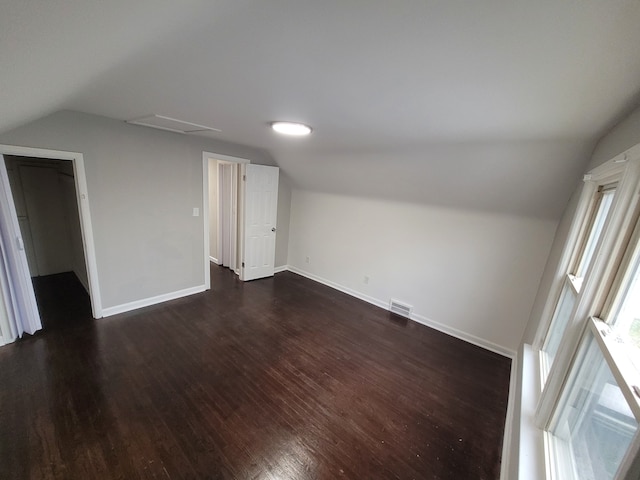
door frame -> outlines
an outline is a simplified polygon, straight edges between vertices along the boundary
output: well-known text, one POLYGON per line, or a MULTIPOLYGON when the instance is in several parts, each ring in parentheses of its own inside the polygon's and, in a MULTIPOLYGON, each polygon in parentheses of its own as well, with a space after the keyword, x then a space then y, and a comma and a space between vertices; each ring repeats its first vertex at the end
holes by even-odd
MULTIPOLYGON (((252 163, 250 159, 203 151, 203 218, 204 240, 204 271, 205 289, 211 289, 210 272, 210 245, 209 202, 210 198, 209 191, 209 160, 216 160, 222 162, 239 164, 239 168, 243 164, 247 164, 252 163)), ((242 227, 244 215, 243 208, 243 191, 238 191, 239 201, 237 205, 238 230, 237 237, 241 242, 242 227)), ((218 222, 220 222, 220 202, 218 197, 217 205, 218 211, 218 222)), ((218 227, 218 249, 220 249, 220 230, 218 227)), ((217 188, 218 196, 220 194, 218 186, 217 188)), ((218 167, 218 162, 216 162, 216 170, 218 167)), ((242 251, 241 245, 239 251, 242 251)))
MULTIPOLYGON (((98 277, 98 272, 92 223, 91 218, 83 155, 82 153, 0 144, 0 155, 11 155, 27 157, 35 157, 46 160, 68 160, 72 161, 81 230, 84 254, 87 271, 90 298, 93 317, 97 319, 103 316, 101 298, 98 277)), ((7 177, 7 183, 2 186, 10 191, 7 177)), ((27 278, 29 284, 33 290, 31 278, 27 278)), ((3 158, 3 169, 6 169, 3 158)))

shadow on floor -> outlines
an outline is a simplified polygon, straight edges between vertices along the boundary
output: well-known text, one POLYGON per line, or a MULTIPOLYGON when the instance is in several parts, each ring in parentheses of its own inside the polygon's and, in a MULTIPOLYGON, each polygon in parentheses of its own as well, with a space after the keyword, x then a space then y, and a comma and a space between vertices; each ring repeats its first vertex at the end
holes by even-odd
POLYGON ((42 321, 43 329, 48 331, 62 329, 79 323, 92 321, 92 315, 90 298, 84 287, 73 272, 66 272, 57 274, 32 278, 36 298, 42 321))

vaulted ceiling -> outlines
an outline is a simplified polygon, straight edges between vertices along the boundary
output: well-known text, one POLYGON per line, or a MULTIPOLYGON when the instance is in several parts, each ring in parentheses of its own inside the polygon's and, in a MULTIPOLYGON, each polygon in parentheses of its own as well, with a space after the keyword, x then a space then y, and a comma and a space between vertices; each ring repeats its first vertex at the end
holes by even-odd
POLYGON ((63 108, 124 120, 156 113, 222 129, 205 136, 266 149, 295 186, 306 189, 380 197, 557 219, 597 139, 634 106, 640 91, 640 4, 637 0, 527 1, 482 0, 471 2, 436 0, 228 0, 99 0, 10 0, 3 2, 0 18, 0 133, 63 108), (267 128, 271 120, 305 121, 315 129, 310 138, 280 138, 267 128))

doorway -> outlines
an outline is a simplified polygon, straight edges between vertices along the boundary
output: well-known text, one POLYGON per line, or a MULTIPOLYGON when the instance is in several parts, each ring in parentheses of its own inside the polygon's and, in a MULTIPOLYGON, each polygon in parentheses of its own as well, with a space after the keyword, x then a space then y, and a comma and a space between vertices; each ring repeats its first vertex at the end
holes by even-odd
POLYGON ((217 231, 217 256, 218 264, 229 269, 239 276, 238 247, 238 226, 239 182, 239 163, 217 160, 217 221, 215 226, 217 231))
POLYGON ((3 155, 30 274, 42 321, 46 328, 74 318, 72 305, 85 305, 82 317, 86 317, 89 289, 72 160, 44 159, 11 155, 3 155))
POLYGON ((209 262, 228 268, 239 276, 241 263, 240 256, 241 248, 242 226, 240 221, 243 205, 242 200, 241 169, 242 165, 250 163, 248 159, 204 152, 203 157, 204 188, 205 226, 205 282, 208 289, 210 285, 209 262))
POLYGON ((250 164, 249 160, 236 157, 203 152, 203 183, 205 246, 205 286, 210 289, 210 262, 229 267, 244 281, 273 276, 274 270, 279 169, 276 167, 250 164))
MULTIPOLYGON (((84 304, 82 299, 75 303, 67 294, 73 291, 84 297, 85 317, 101 318, 102 312, 97 277, 95 254, 89 209, 83 158, 81 154, 77 153, 0 145, 0 179, 4 192, 2 210, 3 256, 6 264, 2 276, 5 281, 4 298, 4 308, 13 320, 12 341, 23 332, 32 333, 42 327, 39 311, 45 298, 68 298, 68 306, 78 306, 84 304), (34 294, 37 290, 50 292, 40 295, 37 302, 34 294), (25 329, 21 322, 26 315, 29 326, 25 329), (51 294, 51 285, 59 289, 51 294)), ((66 317, 71 312, 66 308, 66 317)))

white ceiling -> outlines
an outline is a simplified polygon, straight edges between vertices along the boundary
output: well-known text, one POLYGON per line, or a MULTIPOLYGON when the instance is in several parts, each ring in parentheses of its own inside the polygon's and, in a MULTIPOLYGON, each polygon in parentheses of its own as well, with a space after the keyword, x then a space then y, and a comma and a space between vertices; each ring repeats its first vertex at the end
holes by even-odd
POLYGON ((300 188, 375 196, 557 219, 595 141, 632 106, 640 90, 640 3, 636 0, 439 1, 431 0, 322 0, 227 0, 108 0, 4 0, 0 17, 0 106, 0 132, 60 109, 78 110, 124 120, 154 113, 222 129, 204 136, 267 149, 294 184, 300 188), (314 126, 314 133, 304 140, 276 137, 267 127, 269 120, 299 120, 314 126))

